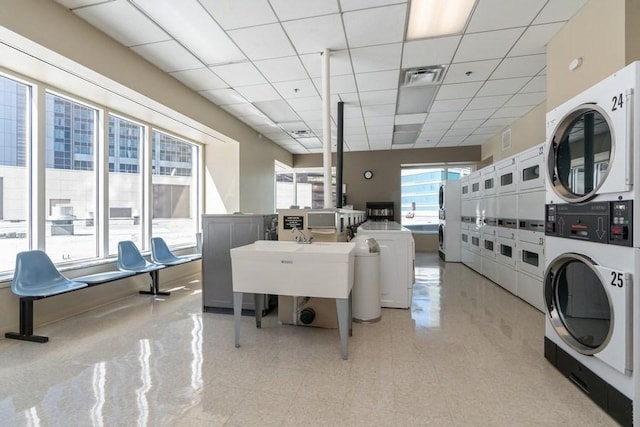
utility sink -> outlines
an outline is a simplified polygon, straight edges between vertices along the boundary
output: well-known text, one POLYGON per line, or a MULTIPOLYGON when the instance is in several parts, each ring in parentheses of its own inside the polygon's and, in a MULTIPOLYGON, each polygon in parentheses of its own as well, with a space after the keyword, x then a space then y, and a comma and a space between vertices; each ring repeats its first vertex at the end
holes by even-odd
POLYGON ((234 292, 243 292, 333 298, 348 298, 353 282, 355 243, 337 242, 321 242, 306 244, 284 241, 257 241, 248 245, 231 249, 233 288, 234 292))

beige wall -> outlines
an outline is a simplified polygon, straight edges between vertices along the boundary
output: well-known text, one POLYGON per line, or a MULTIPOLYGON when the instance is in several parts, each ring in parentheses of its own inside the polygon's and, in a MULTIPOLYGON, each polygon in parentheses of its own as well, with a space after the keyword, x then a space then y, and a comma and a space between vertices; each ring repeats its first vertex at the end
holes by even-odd
POLYGON ((486 143, 482 145, 482 151, 483 167, 486 160, 490 159, 491 163, 496 162, 521 152, 545 141, 546 105, 543 103, 536 107, 520 119, 515 122, 511 127, 511 148, 503 151, 502 148, 502 133, 497 134, 486 143))
MULTIPOLYGON (((451 162, 461 162, 474 163, 480 161, 480 147, 476 146, 462 147, 404 150, 387 150, 364 152, 344 152, 343 182, 347 187, 347 204, 352 204, 356 210, 365 210, 366 202, 393 201, 395 206, 395 220, 400 222, 400 198, 401 164, 429 164, 451 162), (375 176, 370 180, 364 179, 363 174, 364 170, 371 170, 375 176)), ((322 166, 322 154, 310 154, 308 155, 294 155, 294 167, 298 168, 322 166)), ((418 250, 432 252, 437 251, 437 236, 420 236, 416 234, 416 243, 418 250)), ((335 153, 331 165, 336 165, 335 153)))
POLYGON ((591 0, 560 30, 548 44, 547 49, 547 111, 549 111, 625 66, 625 0, 591 0), (569 63, 575 58, 582 58, 582 65, 574 71, 568 70, 569 63))

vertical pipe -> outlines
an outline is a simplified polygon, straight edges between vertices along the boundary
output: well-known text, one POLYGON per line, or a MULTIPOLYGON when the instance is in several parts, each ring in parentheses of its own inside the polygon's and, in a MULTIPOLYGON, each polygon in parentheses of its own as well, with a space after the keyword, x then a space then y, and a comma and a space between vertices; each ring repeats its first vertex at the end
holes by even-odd
POLYGON ((594 113, 592 112, 584 115, 584 190, 583 194, 587 194, 594 190, 594 176, 596 176, 594 169, 595 167, 595 120, 594 113))
POLYGON ((341 208, 343 207, 343 140, 344 114, 344 102, 338 102, 337 117, 337 152, 336 175, 336 207, 341 208))
POLYGON ((331 166, 331 134, 330 111, 330 58, 329 49, 324 49, 322 56, 322 74, 323 128, 323 156, 324 178, 324 208, 333 208, 331 181, 332 183, 331 166))

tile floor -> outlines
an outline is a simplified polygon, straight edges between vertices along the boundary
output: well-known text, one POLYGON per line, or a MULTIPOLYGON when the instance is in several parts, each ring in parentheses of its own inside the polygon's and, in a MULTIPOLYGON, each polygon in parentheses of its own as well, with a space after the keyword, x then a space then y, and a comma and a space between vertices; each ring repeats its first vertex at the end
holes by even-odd
POLYGON ((167 298, 153 300, 146 296, 136 296, 36 330, 52 339, 45 345, 0 339, 0 425, 15 426, 303 426, 604 426, 616 424, 543 359, 543 314, 460 264, 442 264, 434 254, 418 254, 412 310, 384 309, 380 323, 367 325, 355 324, 349 344, 349 360, 341 361, 338 331, 278 325, 274 315, 267 316, 260 331, 253 326, 253 318, 243 318, 240 349, 233 348, 233 316, 201 312, 200 282, 193 280, 167 298))

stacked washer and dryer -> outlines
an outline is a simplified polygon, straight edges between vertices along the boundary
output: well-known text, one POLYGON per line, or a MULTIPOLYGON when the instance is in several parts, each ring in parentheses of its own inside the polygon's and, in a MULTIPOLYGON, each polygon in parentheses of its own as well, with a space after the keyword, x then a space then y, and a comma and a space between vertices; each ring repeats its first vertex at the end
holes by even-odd
POLYGON ((439 191, 439 227, 438 231, 439 245, 439 255, 442 260, 446 262, 461 262, 461 242, 460 238, 461 228, 461 184, 460 180, 449 180, 441 183, 439 191))
POLYGON ((495 166, 488 166, 480 170, 480 195, 478 200, 479 204, 480 219, 479 222, 481 227, 480 231, 481 245, 480 243, 481 265, 481 269, 480 273, 491 280, 497 283, 496 254, 496 228, 497 224, 496 203, 495 166))
POLYGON ((640 199, 640 150, 634 148, 634 141, 640 141, 640 123, 634 109, 639 106, 640 63, 633 63, 553 110, 547 113, 545 245, 544 297, 545 313, 545 357, 616 420, 623 425, 640 424, 638 363, 640 359, 640 351, 633 351, 634 342, 639 343, 640 292, 631 290, 640 268, 640 231, 633 223, 635 205, 640 199))

